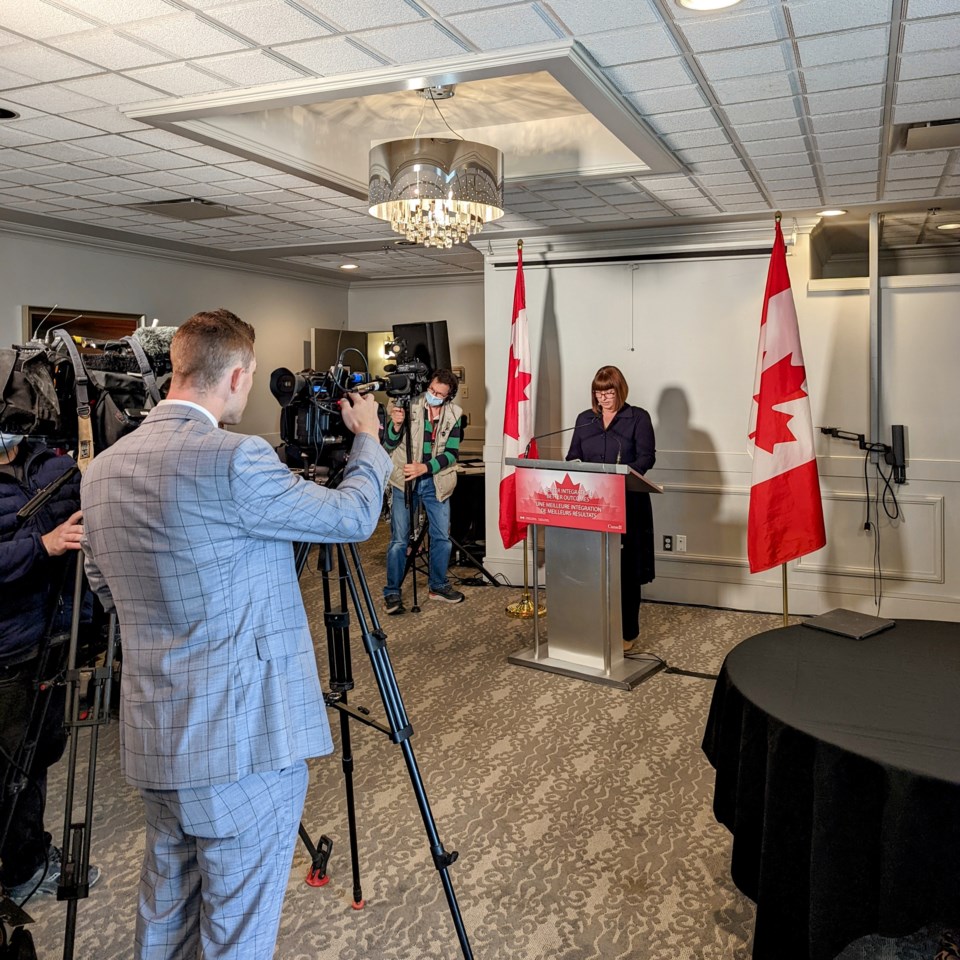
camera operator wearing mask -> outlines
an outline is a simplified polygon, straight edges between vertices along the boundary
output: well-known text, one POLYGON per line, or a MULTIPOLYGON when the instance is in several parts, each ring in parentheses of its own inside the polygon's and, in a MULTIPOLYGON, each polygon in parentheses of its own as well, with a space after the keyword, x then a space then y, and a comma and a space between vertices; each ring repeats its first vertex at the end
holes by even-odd
POLYGON ((452 548, 449 537, 450 521, 450 499, 457 481, 456 469, 462 437, 462 409, 452 402, 459 385, 458 377, 449 370, 438 369, 425 393, 410 402, 409 430, 412 462, 408 462, 403 431, 407 418, 402 406, 394 404, 382 446, 392 455, 393 469, 390 479, 392 489, 391 522, 391 539, 387 553, 387 580, 384 593, 387 614, 404 613, 401 586, 407 560, 411 513, 415 514, 421 502, 424 506, 429 524, 429 597, 449 603, 461 603, 465 596, 450 586, 447 574, 452 548), (412 483, 412 511, 405 502, 404 489, 406 481, 412 483))
MULTIPOLYGON (((50 623, 49 636, 60 638, 69 631, 75 583, 75 561, 82 534, 78 476, 67 481, 35 515, 20 523, 16 515, 34 496, 76 465, 72 457, 59 456, 40 441, 0 432, 0 662, 0 742, 4 775, 29 726, 35 702, 42 711, 45 698, 36 698, 37 680, 48 680, 60 667, 55 655, 47 659, 47 676, 39 677, 41 646, 50 623)), ((61 852, 43 826, 48 768, 59 760, 66 744, 63 685, 56 685, 49 694, 26 785, 18 795, 0 855, 0 881, 10 898, 20 904, 33 893, 55 892, 60 876, 61 852)), ((6 823, 11 810, 5 803, 0 806, 0 831, 6 823)), ((100 869, 91 866, 87 883, 94 884, 99 877, 100 869)))
POLYGON ((292 542, 344 543, 367 540, 378 522, 389 461, 379 444, 377 406, 372 398, 350 394, 339 402, 344 427, 356 434, 340 486, 329 490, 291 474, 264 439, 218 429, 241 421, 256 369, 253 327, 223 309, 193 316, 178 328, 171 345, 173 380, 168 394, 135 430, 95 458, 83 476, 84 545, 90 582, 108 607, 116 606, 124 652, 121 692, 121 761, 126 778, 141 791, 146 819, 145 851, 140 881, 134 958, 145 960, 200 956, 210 960, 272 958, 308 781, 306 759, 332 752, 313 643, 297 577, 292 542))

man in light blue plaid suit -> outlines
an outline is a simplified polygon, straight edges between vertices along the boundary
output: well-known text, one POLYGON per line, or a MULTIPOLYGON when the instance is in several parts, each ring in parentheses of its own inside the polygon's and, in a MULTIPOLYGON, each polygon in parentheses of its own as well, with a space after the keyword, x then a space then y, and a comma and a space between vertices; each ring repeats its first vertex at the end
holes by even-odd
POLYGON ((169 397, 153 409, 140 427, 94 459, 82 480, 86 565, 92 587, 118 615, 123 651, 121 691, 121 749, 124 774, 140 791, 145 805, 146 843, 139 893, 135 957, 264 960, 272 956, 307 784, 306 759, 332 751, 310 633, 295 570, 292 541, 353 542, 368 539, 377 522, 390 461, 379 445, 376 404, 353 394, 341 404, 344 424, 356 434, 342 483, 332 491, 292 476, 264 440, 217 428, 240 421, 254 375, 253 329, 226 310, 192 316, 176 333, 170 350, 174 371, 169 397))

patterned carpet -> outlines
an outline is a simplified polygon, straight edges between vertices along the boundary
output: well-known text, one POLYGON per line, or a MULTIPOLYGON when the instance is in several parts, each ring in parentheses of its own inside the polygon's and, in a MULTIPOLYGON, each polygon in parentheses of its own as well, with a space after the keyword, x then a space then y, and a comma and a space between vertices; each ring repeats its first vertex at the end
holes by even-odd
MULTIPOLYGON (((738 960, 749 957, 754 907, 729 880, 729 834, 711 815, 713 775, 699 748, 713 684, 708 680, 660 673, 630 692, 506 664, 506 655, 530 643, 532 625, 503 616, 504 606, 518 597, 517 589, 463 586, 468 602, 456 607, 429 600, 422 577, 421 613, 382 618, 390 654, 415 734, 412 741, 442 842, 461 856, 450 872, 474 955, 485 960, 738 960)), ((301 882, 309 860, 299 845, 283 912, 277 955, 285 960, 435 960, 462 956, 399 747, 373 729, 352 725, 364 910, 354 911, 341 769, 336 757, 313 762, 304 822, 311 836, 327 833, 334 841, 330 885, 316 890, 301 882)), ((78 906, 76 952, 78 960, 126 958, 130 955, 142 832, 139 799, 118 773, 116 723, 101 733, 91 857, 103 869, 103 879, 78 906)), ((715 674, 728 650, 747 636, 780 624, 776 616, 646 603, 642 615, 641 647, 684 669, 715 674)), ((936 931, 897 941, 868 937, 847 948, 842 960, 929 960, 935 952, 936 931)), ((50 896, 29 903, 40 960, 61 956, 66 907, 50 896)), ((367 705, 378 720, 384 716, 367 658, 354 629, 355 705, 367 705)), ((382 530, 363 550, 369 586, 380 605, 385 538, 382 530)), ((51 778, 49 826, 60 843, 65 770, 62 763, 51 778)), ((309 610, 322 610, 319 576, 311 569, 302 578, 309 610)), ((328 675, 322 628, 317 628, 322 676, 328 675)))

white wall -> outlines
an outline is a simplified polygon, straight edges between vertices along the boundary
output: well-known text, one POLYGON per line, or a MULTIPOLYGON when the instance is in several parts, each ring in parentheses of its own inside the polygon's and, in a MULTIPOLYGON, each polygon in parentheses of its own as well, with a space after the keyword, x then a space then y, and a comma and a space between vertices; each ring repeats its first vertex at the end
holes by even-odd
POLYGON ((452 282, 442 278, 434 282, 382 285, 378 283, 360 283, 352 286, 349 293, 349 326, 351 330, 388 331, 396 324, 423 322, 446 321, 452 365, 465 367, 465 379, 456 401, 471 418, 466 433, 466 450, 479 450, 485 438, 485 407, 487 400, 485 380, 484 317, 484 285, 479 277, 473 280, 452 282))
POLYGON ((225 306, 253 325, 257 332, 258 372, 241 430, 264 435, 272 443, 278 442, 279 407, 269 391, 269 372, 282 365, 298 371, 303 368, 303 345, 313 327, 337 327, 347 323, 347 288, 300 280, 271 277, 241 270, 148 255, 127 247, 115 249, 48 237, 1 231, 0 240, 0 343, 21 343, 23 305, 58 305, 66 309, 144 314, 166 325, 177 325, 196 312, 225 306))
MULTIPOLYGON (((667 487, 654 501, 658 553, 656 581, 644 591, 648 597, 751 609, 782 609, 780 571, 749 575, 745 546, 751 463, 745 449, 768 254, 738 258, 537 267, 538 257, 525 251, 527 310, 535 366, 536 430, 540 434, 570 426, 589 402, 589 384, 599 365, 619 365, 630 384, 630 401, 650 410, 657 436, 657 464, 650 476, 667 487), (662 533, 686 534, 687 554, 660 552, 662 533)), ((960 348, 960 276, 883 279, 883 438, 889 443, 891 422, 908 426, 908 484, 896 489, 904 517, 893 523, 880 511, 884 614, 960 620, 960 436, 952 427, 952 412, 960 407, 960 381, 952 374, 960 348)), ((788 261, 801 330, 814 423, 870 434, 869 293, 862 289, 808 290, 809 237, 801 233, 788 261)), ((828 538, 827 547, 790 565, 790 612, 810 614, 840 606, 874 612, 873 535, 864 530, 863 458, 856 445, 816 435, 828 538)), ((514 269, 496 268, 489 256, 486 268, 487 422, 501 424, 514 269)), ((504 552, 495 526, 501 450, 499 433, 491 428, 484 454, 487 465, 487 566, 521 582, 521 549, 504 552)), ((562 459, 570 440, 567 434, 540 443, 542 457, 562 459)))

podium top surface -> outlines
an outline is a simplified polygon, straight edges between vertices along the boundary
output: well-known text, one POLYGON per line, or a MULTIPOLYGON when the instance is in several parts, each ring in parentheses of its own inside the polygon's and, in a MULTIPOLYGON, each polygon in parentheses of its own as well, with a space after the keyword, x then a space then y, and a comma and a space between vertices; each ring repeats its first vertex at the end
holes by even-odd
POLYGON ((505 459, 505 463, 522 469, 540 469, 623 475, 638 483, 637 489, 647 492, 663 493, 663 487, 638 473, 626 464, 611 464, 594 462, 519 458, 510 457, 505 459))

